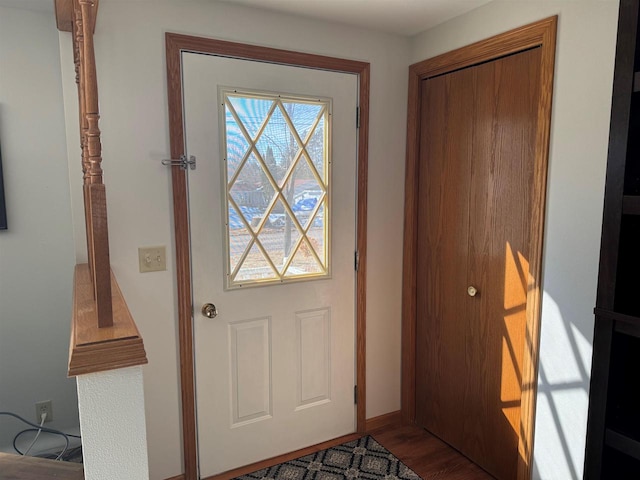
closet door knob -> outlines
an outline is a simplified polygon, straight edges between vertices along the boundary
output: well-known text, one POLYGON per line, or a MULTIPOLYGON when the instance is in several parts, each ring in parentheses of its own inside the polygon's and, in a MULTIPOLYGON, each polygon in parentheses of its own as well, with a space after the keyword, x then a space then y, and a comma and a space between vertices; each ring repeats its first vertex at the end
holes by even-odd
POLYGON ((478 294, 478 290, 473 286, 469 286, 467 289, 467 292, 469 296, 474 297, 478 294))

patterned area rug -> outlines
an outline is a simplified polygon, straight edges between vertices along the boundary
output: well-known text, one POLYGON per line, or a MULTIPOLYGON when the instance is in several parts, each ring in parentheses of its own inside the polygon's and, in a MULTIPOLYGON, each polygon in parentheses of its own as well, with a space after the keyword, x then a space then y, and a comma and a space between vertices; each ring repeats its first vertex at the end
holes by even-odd
POLYGON ((289 461, 239 477, 235 480, 353 480, 357 479, 372 480, 420 480, 419 476, 378 443, 371 436, 366 436, 359 439, 289 461))

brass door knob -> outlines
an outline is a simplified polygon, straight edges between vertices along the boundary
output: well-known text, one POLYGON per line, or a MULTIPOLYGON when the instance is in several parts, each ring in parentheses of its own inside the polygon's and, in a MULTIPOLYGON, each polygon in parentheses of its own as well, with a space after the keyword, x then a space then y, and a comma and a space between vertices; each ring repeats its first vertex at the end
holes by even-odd
POLYGON ((468 295, 472 297, 476 296, 478 294, 478 290, 473 286, 469 286, 467 290, 468 295))
POLYGON ((202 306, 202 307, 201 311, 203 315, 209 318, 214 318, 216 317, 218 313, 215 305, 211 303, 207 303, 202 306))

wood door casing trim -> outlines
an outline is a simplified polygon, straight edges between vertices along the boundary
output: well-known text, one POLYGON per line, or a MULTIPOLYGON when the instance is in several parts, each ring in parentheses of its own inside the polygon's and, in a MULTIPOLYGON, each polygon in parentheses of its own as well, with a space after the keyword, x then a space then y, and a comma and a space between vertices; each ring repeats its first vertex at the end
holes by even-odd
POLYGON ((535 152, 534 193, 532 201, 530 260, 529 273, 534 286, 527 295, 526 347, 523 360, 521 411, 519 441, 518 480, 527 480, 531 478, 538 367, 540 317, 541 296, 540 284, 546 191, 554 68, 555 62, 557 15, 539 21, 414 64, 409 67, 407 142, 405 181, 405 208, 402 313, 402 372, 401 407, 403 423, 414 423, 416 412, 416 269, 417 247, 418 191, 420 144, 420 82, 425 79, 533 48, 541 47, 540 97, 538 111, 535 152))
MULTIPOLYGON (((337 58, 173 33, 165 33, 166 47, 167 81, 171 158, 177 159, 184 154, 185 144, 183 125, 181 70, 181 52, 197 53, 338 72, 358 75, 359 87, 359 112, 357 181, 357 212, 356 239, 360 262, 356 275, 356 379, 358 387, 358 403, 356 408, 357 432, 364 433, 366 428, 366 283, 368 154, 370 63, 337 58)), ((174 231, 176 251, 176 273, 178 300, 178 320, 184 473, 184 480, 197 480, 197 458, 194 363, 191 277, 186 178, 184 170, 177 166, 172 166, 172 177, 174 231)))

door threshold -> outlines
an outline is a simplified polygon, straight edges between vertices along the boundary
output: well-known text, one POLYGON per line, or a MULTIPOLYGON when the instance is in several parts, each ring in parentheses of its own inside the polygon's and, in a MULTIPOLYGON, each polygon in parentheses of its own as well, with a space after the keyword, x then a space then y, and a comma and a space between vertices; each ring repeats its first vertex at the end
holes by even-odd
POLYGON ((279 464, 326 449, 351 441, 358 439, 366 435, 365 433, 354 433, 346 435, 311 446, 264 460, 208 477, 203 478, 202 480, 228 480, 279 464))

